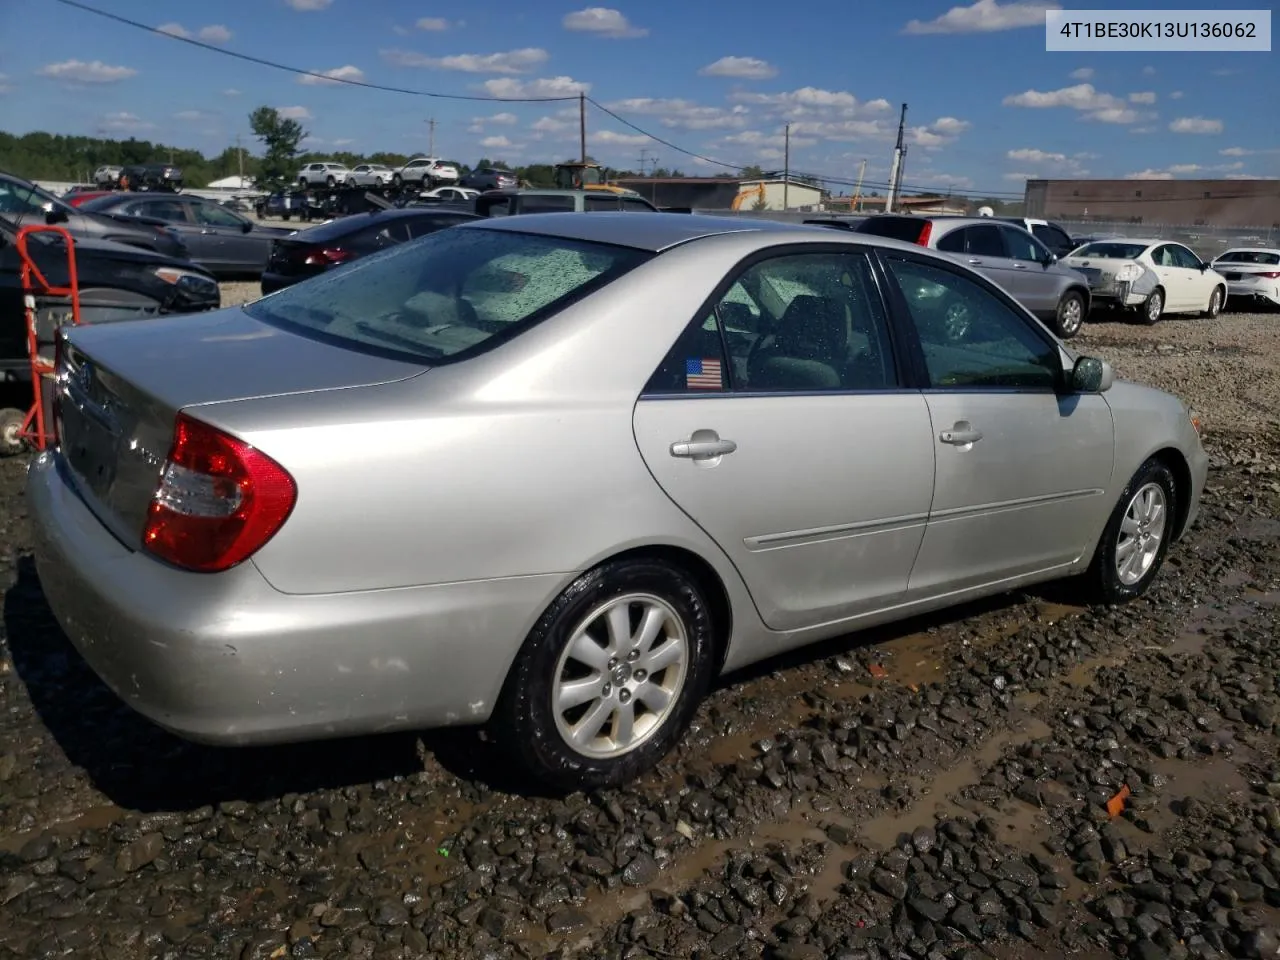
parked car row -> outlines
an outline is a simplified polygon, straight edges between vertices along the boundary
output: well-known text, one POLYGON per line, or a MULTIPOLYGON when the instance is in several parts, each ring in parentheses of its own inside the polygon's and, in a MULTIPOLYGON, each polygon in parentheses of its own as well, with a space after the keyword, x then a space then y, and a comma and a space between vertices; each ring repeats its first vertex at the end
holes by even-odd
POLYGON ((416 157, 397 168, 377 163, 364 163, 351 168, 337 161, 318 161, 306 164, 298 171, 297 182, 302 188, 315 187, 360 186, 371 187, 416 185, 424 189, 442 185, 457 185, 460 177, 457 167, 438 158, 428 157, 416 157))

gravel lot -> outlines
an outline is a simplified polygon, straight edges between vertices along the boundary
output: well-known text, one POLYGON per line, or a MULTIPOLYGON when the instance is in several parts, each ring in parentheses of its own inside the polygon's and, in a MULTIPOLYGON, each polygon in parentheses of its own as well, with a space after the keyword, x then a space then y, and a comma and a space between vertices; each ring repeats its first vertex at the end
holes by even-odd
POLYGON ((1204 415, 1213 466, 1201 518, 1146 598, 1122 608, 1078 608, 1059 589, 1012 595, 828 645, 729 679, 704 705, 692 736, 655 774, 626 790, 558 798, 522 794, 474 734, 399 736, 271 750, 217 751, 176 741, 131 713, 96 681, 53 624, 29 560, 19 461, 0 461, 0 582, 5 592, 0 651, 0 957, 150 958, 407 957, 777 958, 1275 957, 1280 949, 1280 398, 1280 315, 1225 314, 1216 321, 1169 319, 1154 327, 1092 323, 1075 343, 1114 362, 1121 375, 1177 391, 1204 415))

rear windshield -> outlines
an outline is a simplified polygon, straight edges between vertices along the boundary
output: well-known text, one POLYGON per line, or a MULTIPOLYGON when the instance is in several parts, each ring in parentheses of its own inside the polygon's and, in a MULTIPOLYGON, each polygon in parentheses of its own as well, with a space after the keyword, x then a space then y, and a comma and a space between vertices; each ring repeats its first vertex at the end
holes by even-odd
POLYGON ((1077 257, 1091 257, 1101 259, 1116 259, 1127 260, 1136 259, 1147 249, 1147 245, 1141 244, 1108 241, 1088 243, 1073 251, 1071 255, 1077 257))
POLYGON ((857 224, 854 228, 856 232, 898 240, 914 244, 922 233, 924 221, 914 219, 893 217, 871 217, 857 224))
POLYGON ((650 259, 653 253, 622 247, 542 235, 465 226, 433 233, 417 241, 403 244, 277 292, 243 307, 254 318, 347 346, 433 364, 465 359, 517 334, 650 259))
POLYGON ((1280 253, 1257 251, 1229 251, 1218 258, 1217 263, 1234 263, 1268 265, 1280 265, 1280 253))

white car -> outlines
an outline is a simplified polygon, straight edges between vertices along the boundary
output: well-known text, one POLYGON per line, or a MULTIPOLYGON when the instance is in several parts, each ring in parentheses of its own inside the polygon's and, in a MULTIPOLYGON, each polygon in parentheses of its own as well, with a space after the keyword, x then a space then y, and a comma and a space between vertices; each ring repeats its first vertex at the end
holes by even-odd
POLYGON ((419 197, 428 198, 436 198, 453 201, 470 200, 480 195, 480 191, 471 188, 452 186, 443 186, 421 192, 419 197))
POLYGON ((103 188, 108 189, 113 189, 118 183, 123 167, 116 165, 105 165, 100 167, 94 172, 93 179, 94 183, 103 188))
POLYGON ((1231 248, 1213 260, 1212 267, 1226 279, 1228 296, 1264 302, 1273 307, 1280 307, 1280 248, 1231 248))
POLYGON ((303 166, 298 175, 298 183, 304 187, 311 186, 323 185, 332 187, 346 182, 351 172, 345 164, 334 162, 315 162, 303 166))
POLYGON ((389 166, 377 163, 368 163, 358 165, 350 170, 345 182, 351 186, 369 186, 380 187, 391 182, 394 172, 389 166))
POLYGON ((1185 245, 1156 239, 1111 238, 1088 242, 1070 253, 1060 262, 1084 275, 1089 281, 1094 306, 1136 310, 1144 323, 1153 324, 1166 314, 1198 313, 1212 319, 1221 311, 1227 297, 1227 281, 1185 245))
POLYGON ((444 183, 455 184, 459 181, 459 172, 456 167, 437 158, 427 157, 418 157, 410 160, 393 175, 392 182, 396 185, 416 183, 428 188, 444 183))

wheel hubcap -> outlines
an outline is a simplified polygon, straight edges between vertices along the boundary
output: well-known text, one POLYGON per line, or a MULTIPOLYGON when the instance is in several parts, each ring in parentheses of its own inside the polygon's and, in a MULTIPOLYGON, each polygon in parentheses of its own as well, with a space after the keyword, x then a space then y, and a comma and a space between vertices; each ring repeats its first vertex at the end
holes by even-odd
POLYGON ((1211 314, 1215 314, 1218 312, 1220 305, 1220 292, 1215 290, 1211 298, 1210 311, 1211 314))
POLYGON ((1062 324, 1065 330, 1072 331, 1076 329, 1080 324, 1082 316, 1082 307, 1078 300, 1072 299, 1066 305, 1064 309, 1063 320, 1062 324))
POLYGON ((630 594, 609 600, 591 611, 573 632, 557 663, 551 701, 558 731, 568 746, 583 756, 604 759, 620 756, 641 746, 655 735, 674 708, 686 677, 689 655, 688 634, 680 617, 667 602, 651 594, 630 594))
POLYGON ((1116 569, 1118 577, 1125 586, 1132 586, 1142 580, 1154 565, 1167 526, 1167 507, 1164 489, 1155 483, 1148 483, 1135 493, 1128 506, 1121 524, 1116 550, 1116 569))
POLYGON ((1162 307, 1162 301, 1159 296, 1153 296, 1149 302, 1148 312, 1150 317, 1154 319, 1159 317, 1162 307))

